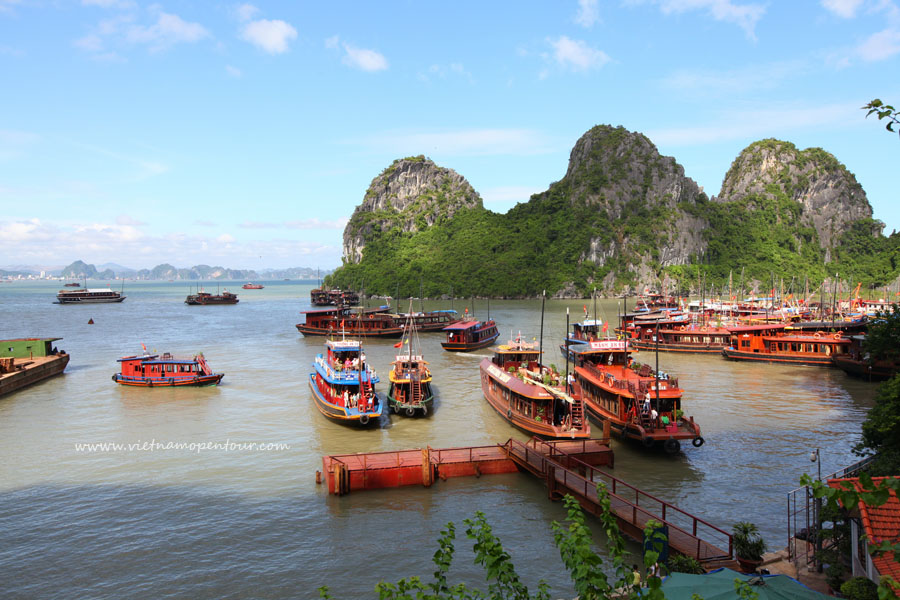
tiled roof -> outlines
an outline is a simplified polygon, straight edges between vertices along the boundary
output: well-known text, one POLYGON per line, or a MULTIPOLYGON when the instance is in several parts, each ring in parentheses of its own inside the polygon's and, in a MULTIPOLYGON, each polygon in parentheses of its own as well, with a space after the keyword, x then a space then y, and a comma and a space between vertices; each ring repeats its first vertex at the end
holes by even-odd
MULTIPOLYGON (((878 543, 885 540, 895 543, 900 541, 900 502, 895 491, 891 490, 888 501, 880 506, 870 506, 861 500, 858 505, 860 516, 868 539, 874 543, 878 543)), ((900 563, 894 559, 893 553, 884 553, 872 559, 874 565, 880 575, 891 575, 896 581, 900 581, 900 563)), ((848 478, 846 479, 833 479, 828 481, 829 486, 838 489, 847 489, 841 483, 848 482, 858 493, 863 490, 858 478, 848 478)), ((886 478, 882 477, 871 478, 875 484, 879 484, 886 478)))

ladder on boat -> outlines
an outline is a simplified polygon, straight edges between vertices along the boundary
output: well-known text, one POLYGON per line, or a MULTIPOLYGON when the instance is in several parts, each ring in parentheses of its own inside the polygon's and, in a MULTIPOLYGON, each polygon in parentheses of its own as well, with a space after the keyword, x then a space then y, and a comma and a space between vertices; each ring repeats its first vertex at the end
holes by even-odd
POLYGON ((418 382, 411 379, 410 384, 410 404, 415 405, 420 404, 421 400, 421 386, 418 382))

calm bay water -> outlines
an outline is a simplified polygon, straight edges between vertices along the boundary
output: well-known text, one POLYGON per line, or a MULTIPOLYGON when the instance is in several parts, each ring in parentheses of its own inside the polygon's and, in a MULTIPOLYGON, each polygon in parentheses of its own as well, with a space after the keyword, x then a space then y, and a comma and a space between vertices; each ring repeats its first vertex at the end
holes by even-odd
MULTIPOLYGON (((294 327, 309 306, 310 284, 271 282, 262 290, 240 290, 236 306, 191 307, 182 303, 189 287, 184 283, 127 282, 123 304, 63 307, 52 303, 59 284, 43 282, 0 283, 0 337, 64 337, 57 345, 72 355, 65 374, 0 399, 0 598, 317 598, 316 587, 327 584, 339 598, 373 597, 374 584, 416 574, 429 579, 437 536, 449 520, 457 522, 457 555, 451 581, 481 582, 461 520, 484 511, 530 587, 546 577, 557 596, 574 596, 556 551, 548 523, 565 518, 561 503, 551 503, 542 484, 525 474, 441 481, 429 490, 414 487, 330 497, 314 480, 324 454, 415 448, 484 445, 527 437, 508 426, 483 400, 476 365, 489 351, 454 355, 440 349, 441 333, 422 334, 423 352, 432 367, 438 400, 428 419, 385 418, 381 429, 355 430, 328 422, 313 407, 306 379, 324 339, 301 336, 294 327), (142 341, 149 349, 185 355, 202 351, 214 370, 226 373, 222 386, 189 390, 127 389, 110 381, 120 356, 140 353, 142 341), (290 449, 267 451, 182 450, 78 452, 75 444, 104 442, 253 443, 290 444, 290 449)), ((877 388, 834 370, 730 363, 718 357, 659 354, 660 368, 678 376, 685 393, 685 411, 700 423, 707 444, 671 457, 614 442, 616 476, 725 528, 742 519, 758 524, 772 549, 786 546, 786 493, 797 486, 800 474, 816 472, 808 457, 812 448, 821 448, 823 474, 856 461, 850 451, 877 388)), ((539 336, 540 301, 492 301, 489 306, 505 340, 512 334, 539 336)), ((564 336, 567 305, 575 320, 581 316, 582 301, 548 301, 544 322, 546 361, 563 365, 556 348, 564 336)), ((367 355, 381 376, 384 393, 395 340, 367 341, 367 355)), ((617 302, 604 300, 600 317, 616 320, 617 302)), ((425 309, 449 308, 449 302, 425 302, 425 309)), ((475 305, 478 316, 487 317, 487 303, 475 305)), ((653 364, 650 352, 637 359, 653 364)))

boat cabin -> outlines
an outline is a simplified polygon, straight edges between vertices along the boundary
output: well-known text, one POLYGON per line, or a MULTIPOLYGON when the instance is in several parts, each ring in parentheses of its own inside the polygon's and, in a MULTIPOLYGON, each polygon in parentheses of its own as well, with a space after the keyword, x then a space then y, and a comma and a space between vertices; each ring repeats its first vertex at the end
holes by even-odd
POLYGON ((121 376, 125 378, 149 378, 153 379, 186 378, 192 379, 199 375, 210 375, 211 371, 201 355, 189 359, 173 357, 169 352, 161 354, 148 354, 121 358, 117 360, 121 365, 121 376))
POLYGON ((573 323, 573 330, 569 340, 573 341, 586 342, 599 339, 601 336, 601 329, 603 325, 602 321, 598 319, 585 319, 582 323, 573 323))
POLYGON ((447 333, 447 340, 441 344, 445 350, 458 351, 465 351, 488 347, 499 337, 499 332, 493 319, 482 322, 474 320, 465 320, 450 325, 441 329, 447 333))
POLYGON ((57 353, 57 350, 52 343, 63 338, 23 338, 18 339, 0 340, 0 357, 27 358, 50 356, 57 353))
POLYGON ((326 347, 326 356, 324 357, 328 366, 338 372, 347 371, 357 371, 361 369, 360 365, 365 363, 366 358, 358 341, 354 340, 327 340, 325 345, 326 347))

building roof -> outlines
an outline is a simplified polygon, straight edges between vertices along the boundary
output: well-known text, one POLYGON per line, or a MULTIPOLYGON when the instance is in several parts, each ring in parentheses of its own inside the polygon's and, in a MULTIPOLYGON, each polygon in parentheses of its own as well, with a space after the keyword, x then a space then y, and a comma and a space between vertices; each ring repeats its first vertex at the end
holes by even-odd
MULTIPOLYGON (((861 499, 857 506, 866 535, 871 542, 876 544, 882 541, 889 541, 893 543, 900 541, 900 502, 895 491, 891 489, 887 502, 879 506, 875 505, 869 505, 861 499)), ((900 582, 900 564, 895 559, 892 553, 884 553, 872 558, 873 564, 881 576, 889 575, 900 582)), ((864 491, 858 477, 857 478, 832 479, 827 482, 829 486, 836 489, 848 489, 848 485, 858 492, 864 491)), ((876 477, 871 479, 875 484, 879 484, 886 478, 882 477, 876 477)))

